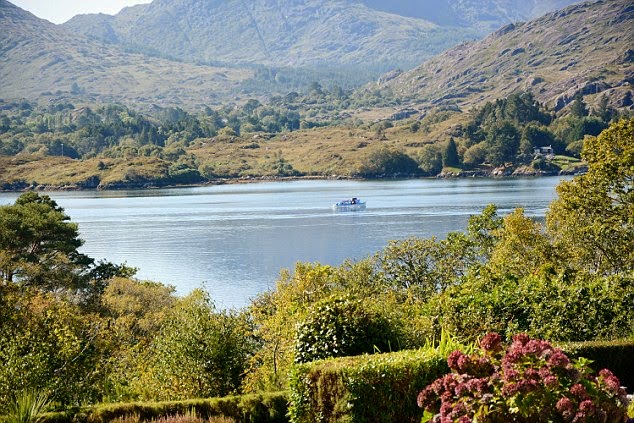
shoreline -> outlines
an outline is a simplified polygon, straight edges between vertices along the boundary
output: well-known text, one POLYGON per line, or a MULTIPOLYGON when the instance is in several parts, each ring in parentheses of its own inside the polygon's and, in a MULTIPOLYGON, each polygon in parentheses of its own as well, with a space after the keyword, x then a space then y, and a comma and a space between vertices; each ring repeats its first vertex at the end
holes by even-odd
POLYGON ((494 169, 490 171, 477 171, 443 172, 435 176, 405 176, 401 175, 369 178, 337 175, 329 176, 312 175, 308 176, 260 176, 233 178, 224 178, 197 183, 187 184, 158 184, 152 181, 125 183, 116 183, 103 186, 61 185, 46 185, 42 184, 32 185, 22 182, 6 183, 0 188, 0 192, 8 193, 13 192, 26 192, 33 191, 37 192, 62 191, 108 191, 161 189, 214 186, 214 185, 243 184, 269 182, 280 182, 310 180, 324 180, 328 181, 339 180, 369 181, 376 180, 390 180, 443 179, 476 178, 504 179, 511 178, 529 178, 559 176, 572 176, 584 173, 577 169, 573 172, 552 172, 532 170, 526 172, 526 169, 519 168, 514 171, 510 169, 494 169))

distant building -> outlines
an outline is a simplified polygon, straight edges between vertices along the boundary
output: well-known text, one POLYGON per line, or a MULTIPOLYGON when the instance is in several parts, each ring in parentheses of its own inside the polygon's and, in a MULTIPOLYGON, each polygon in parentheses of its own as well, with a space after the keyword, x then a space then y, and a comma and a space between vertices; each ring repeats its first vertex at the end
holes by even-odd
POLYGON ((550 146, 536 147, 534 149, 534 155, 537 156, 554 157, 554 152, 553 147, 549 145, 550 146))

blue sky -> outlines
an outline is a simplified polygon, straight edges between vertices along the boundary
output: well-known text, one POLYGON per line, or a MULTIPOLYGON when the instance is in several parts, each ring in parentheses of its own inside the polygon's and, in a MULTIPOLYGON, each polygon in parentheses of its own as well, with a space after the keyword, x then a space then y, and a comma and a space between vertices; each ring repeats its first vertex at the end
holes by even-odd
POLYGON ((116 14, 124 7, 142 3, 148 3, 152 0, 8 0, 15 5, 32 13, 38 17, 45 19, 57 24, 65 22, 77 14, 92 13, 99 13, 116 14))

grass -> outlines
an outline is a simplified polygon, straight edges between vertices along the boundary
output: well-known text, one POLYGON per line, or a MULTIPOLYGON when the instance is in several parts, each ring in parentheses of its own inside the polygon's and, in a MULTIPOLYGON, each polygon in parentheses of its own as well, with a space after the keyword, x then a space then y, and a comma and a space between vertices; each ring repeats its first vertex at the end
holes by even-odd
POLYGON ((4 423, 36 423, 38 422, 48 406, 50 401, 47 394, 34 390, 26 390, 16 394, 16 395, 13 403, 9 405, 4 423))

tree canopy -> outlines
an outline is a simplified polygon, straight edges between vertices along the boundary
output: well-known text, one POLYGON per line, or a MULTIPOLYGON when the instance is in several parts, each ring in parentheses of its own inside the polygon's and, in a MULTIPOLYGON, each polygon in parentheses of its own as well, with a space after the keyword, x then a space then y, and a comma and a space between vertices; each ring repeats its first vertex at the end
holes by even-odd
POLYGON ((31 192, 24 194, 17 199, 14 205, 0 207, 0 274, 5 282, 16 282, 43 287, 53 290, 59 288, 79 288, 77 277, 79 271, 93 264, 93 260, 77 251, 83 242, 79 238, 78 227, 50 197, 31 192))
POLYGON ((619 121, 595 138, 591 137, 587 138, 583 150, 583 156, 588 163, 588 172, 570 181, 564 181, 556 188, 560 198, 552 203, 547 215, 548 232, 553 236, 556 248, 566 257, 574 267, 601 274, 609 274, 634 270, 634 119, 619 121))

